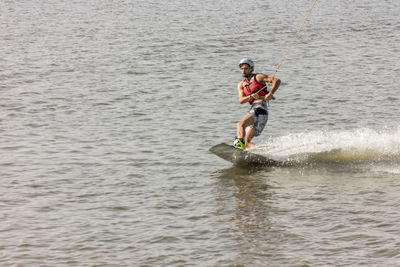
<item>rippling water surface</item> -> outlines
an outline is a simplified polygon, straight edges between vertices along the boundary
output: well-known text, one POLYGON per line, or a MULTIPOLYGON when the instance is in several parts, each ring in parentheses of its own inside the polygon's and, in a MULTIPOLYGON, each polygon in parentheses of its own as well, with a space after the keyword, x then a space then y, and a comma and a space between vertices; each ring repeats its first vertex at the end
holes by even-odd
POLYGON ((395 266, 400 264, 400 166, 400 20, 400 1, 319 1, 304 29, 277 75, 283 83, 270 107, 270 119, 264 133, 256 139, 256 153, 293 163, 287 168, 238 168, 210 153, 209 148, 217 143, 233 141, 237 121, 247 112, 248 106, 237 104, 236 84, 241 78, 237 65, 241 58, 250 57, 255 61, 256 71, 272 74, 311 5, 310 1, 160 1, 3 1, 0 14, 0 177, 0 266, 189 266, 395 266))

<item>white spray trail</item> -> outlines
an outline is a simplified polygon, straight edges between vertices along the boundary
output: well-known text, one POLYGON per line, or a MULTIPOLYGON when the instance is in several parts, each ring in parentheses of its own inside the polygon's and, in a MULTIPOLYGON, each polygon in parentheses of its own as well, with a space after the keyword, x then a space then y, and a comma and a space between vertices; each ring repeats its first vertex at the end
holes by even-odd
POLYGON ((391 156, 400 156, 400 126, 395 129, 376 130, 365 128, 347 131, 314 131, 290 134, 276 138, 272 138, 266 142, 258 145, 257 150, 258 153, 270 155, 275 158, 285 158, 295 154, 314 153, 328 152, 337 149, 345 151, 373 151, 382 155, 391 156))

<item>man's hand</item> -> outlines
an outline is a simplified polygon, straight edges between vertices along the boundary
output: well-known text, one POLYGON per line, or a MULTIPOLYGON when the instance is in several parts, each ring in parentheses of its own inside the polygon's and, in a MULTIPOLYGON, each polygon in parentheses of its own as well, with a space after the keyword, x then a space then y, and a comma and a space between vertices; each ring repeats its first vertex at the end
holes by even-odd
POLYGON ((250 95, 251 97, 252 98, 256 100, 256 99, 260 99, 260 96, 256 93, 250 95))
POLYGON ((270 92, 264 96, 264 100, 262 101, 266 101, 264 102, 271 100, 271 99, 274 100, 275 99, 272 93, 270 92))

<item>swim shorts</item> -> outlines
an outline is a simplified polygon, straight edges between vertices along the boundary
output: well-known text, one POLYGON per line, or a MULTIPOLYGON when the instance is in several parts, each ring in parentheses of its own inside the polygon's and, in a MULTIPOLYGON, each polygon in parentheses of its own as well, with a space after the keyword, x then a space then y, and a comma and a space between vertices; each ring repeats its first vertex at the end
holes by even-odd
POLYGON ((249 111, 253 116, 254 120, 255 136, 259 136, 262 132, 268 120, 268 108, 266 102, 258 102, 254 104, 253 104, 249 111))

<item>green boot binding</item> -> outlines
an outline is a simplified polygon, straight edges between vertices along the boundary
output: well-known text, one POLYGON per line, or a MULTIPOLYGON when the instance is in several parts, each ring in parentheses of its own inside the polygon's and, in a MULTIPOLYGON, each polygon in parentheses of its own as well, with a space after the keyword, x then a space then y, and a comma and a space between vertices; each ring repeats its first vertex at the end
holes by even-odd
POLYGON ((234 147, 238 149, 244 150, 246 148, 242 138, 236 138, 233 144, 234 147))

